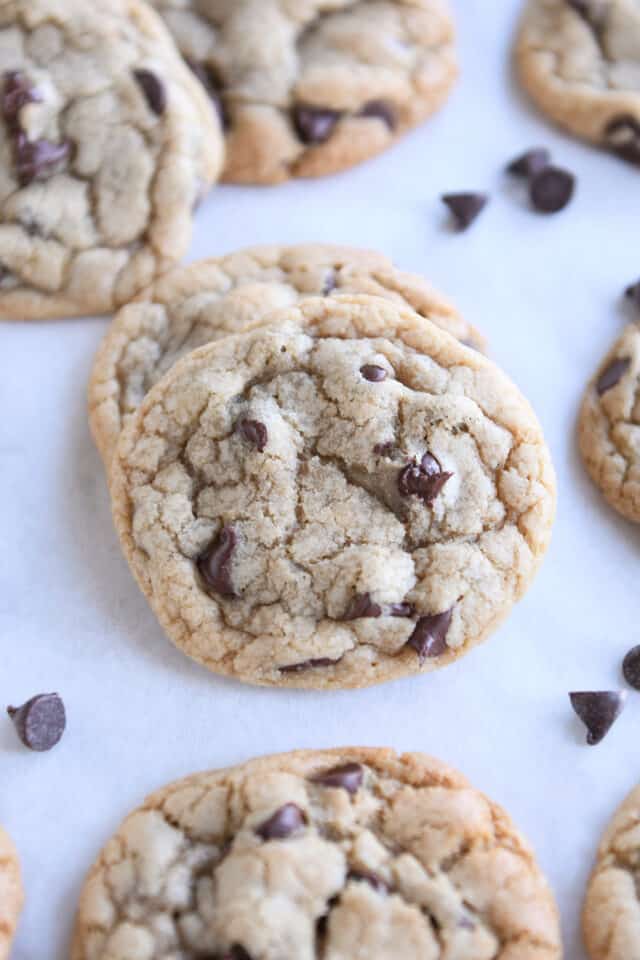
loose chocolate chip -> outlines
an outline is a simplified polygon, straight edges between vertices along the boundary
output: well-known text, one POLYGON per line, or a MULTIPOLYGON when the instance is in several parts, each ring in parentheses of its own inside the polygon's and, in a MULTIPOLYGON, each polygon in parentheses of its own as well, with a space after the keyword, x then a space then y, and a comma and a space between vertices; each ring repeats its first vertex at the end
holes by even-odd
POLYGON ((640 690, 640 646, 634 646, 625 656, 622 667, 624 677, 628 684, 636 690, 640 690))
POLYGON ((356 595, 350 602, 348 607, 342 618, 345 621, 349 621, 364 618, 376 618, 382 616, 382 608, 376 603, 372 601, 369 593, 356 595))
POLYGON ((446 194, 441 197, 443 203, 448 207, 452 214, 457 226, 461 231, 467 229, 474 221, 487 204, 489 199, 487 194, 467 192, 468 193, 446 194))
POLYGON ((605 369, 598 379, 596 385, 596 389, 599 396, 603 395, 609 390, 617 385, 628 370, 631 364, 631 357, 624 357, 613 360, 605 369))
POLYGON ((415 628, 408 641, 408 645, 415 650, 421 663, 426 659, 439 656, 447 651, 446 637, 452 620, 453 608, 443 613, 421 617, 417 622, 415 628))
POLYGON ((395 443, 391 441, 380 443, 375 445, 373 449, 375 454, 386 457, 391 458, 393 453, 395 449, 395 443))
POLYGON ((423 457, 420 465, 413 461, 402 469, 398 476, 398 489, 403 496, 417 495, 426 504, 430 506, 435 500, 453 474, 442 470, 441 466, 434 456, 428 453, 423 457))
POLYGON ((376 118, 382 120, 391 131, 395 130, 396 124, 396 117, 393 109, 387 102, 376 100, 368 103, 364 106, 358 115, 367 118, 376 118))
POLYGON ((345 789, 350 795, 355 795, 361 786, 363 781, 364 773, 363 767, 357 763, 352 762, 337 766, 321 774, 315 776, 311 778, 313 782, 322 786, 332 788, 345 789))
POLYGON ((511 174, 529 179, 542 171, 550 164, 551 156, 549 150, 545 148, 533 148, 511 161, 507 167, 507 171, 511 174))
POLYGON ((530 188, 530 197, 533 207, 538 211, 544 213, 556 213, 565 208, 571 200, 575 189, 575 178, 569 171, 553 166, 548 166, 538 173, 531 179, 530 188))
POLYGON ((640 308, 640 280, 635 283, 627 287, 625 291, 625 297, 631 301, 636 307, 640 308))
POLYGON ((45 179, 53 174, 55 167, 70 156, 72 146, 68 140, 57 144, 45 139, 29 141, 24 133, 18 133, 15 142, 15 163, 17 176, 21 186, 25 186, 37 179, 45 179))
POLYGON ((292 117, 295 128, 301 141, 306 144, 313 144, 325 142, 331 135, 341 116, 339 112, 330 109, 301 105, 293 108, 292 117))
POLYGON ((355 870, 349 872, 347 879, 358 882, 365 882, 377 892, 380 893, 389 893, 389 886, 383 879, 373 872, 365 871, 359 871, 355 870))
POLYGON ((607 124, 604 133, 605 142, 607 147, 622 159, 635 165, 640 165, 640 121, 631 114, 617 116, 607 124))
POLYGON ((365 364, 360 368, 360 372, 365 380, 372 382, 381 382, 387 378, 387 372, 383 367, 373 364, 365 364))
POLYGON ((42 694, 34 697, 20 707, 7 707, 7 713, 13 722, 20 739, 25 746, 34 751, 43 752, 52 749, 61 739, 66 726, 66 711, 62 700, 58 694, 42 694))
POLYGON ((210 63, 195 61, 187 58, 188 65, 204 87, 219 117, 222 127, 225 132, 230 128, 231 122, 229 114, 222 97, 221 92, 224 88, 224 84, 217 70, 210 63))
POLYGON ((167 97, 166 88, 163 82, 158 78, 156 74, 146 69, 136 69, 134 73, 135 78, 143 92, 150 108, 156 115, 160 116, 164 114, 167 104, 167 97))
POLYGON ((233 527, 226 525, 221 530, 218 537, 214 542, 201 556, 197 562, 198 569, 206 585, 222 596, 237 597, 231 578, 231 566, 232 556, 237 544, 237 536, 233 527))
POLYGON ((313 668, 328 667, 336 664, 340 661, 327 658, 316 658, 298 663, 284 666, 278 668, 280 673, 298 673, 313 668))
POLYGON ((587 740, 588 745, 596 745, 604 738, 623 709, 626 698, 626 693, 617 691, 600 691, 596 692, 574 692, 569 694, 571 704, 575 712, 588 729, 587 740))
POLYGON ((256 834, 266 841, 286 838, 304 825, 304 815, 298 806, 292 803, 288 803, 275 812, 275 814, 254 830, 256 834))
POLYGON ((407 618, 414 616, 415 612, 414 606, 410 603, 402 602, 403 603, 390 604, 386 612, 388 616, 407 618))
POLYGON ((26 75, 19 71, 9 71, 4 74, 4 87, 1 102, 2 114, 10 130, 15 134, 19 129, 19 114, 23 107, 30 103, 41 102, 42 96, 32 85, 26 75))
POLYGON ((268 433, 267 428, 264 423, 254 420, 243 419, 239 421, 236 427, 237 432, 249 443, 256 447, 262 453, 266 447, 268 442, 268 433))

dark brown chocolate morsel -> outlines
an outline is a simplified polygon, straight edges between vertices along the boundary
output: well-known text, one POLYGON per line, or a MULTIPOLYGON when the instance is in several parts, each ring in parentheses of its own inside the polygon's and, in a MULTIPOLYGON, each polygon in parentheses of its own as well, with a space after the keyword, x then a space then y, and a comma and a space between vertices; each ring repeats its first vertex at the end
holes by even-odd
POLYGON ((290 673, 299 673, 309 669, 325 667, 331 666, 336 664, 340 661, 327 658, 313 658, 299 663, 283 666, 278 668, 280 672, 285 674, 290 673))
POLYGON ((607 125, 604 132, 605 145, 620 158, 634 165, 640 165, 640 120, 629 113, 615 117, 607 125))
POLYGON ((378 893, 389 893, 389 886, 378 874, 368 871, 351 870, 348 875, 348 880, 359 882, 365 882, 378 893))
POLYGON ((233 527, 226 525, 221 530, 218 537, 213 543, 200 557, 197 562, 198 569, 205 584, 215 592, 223 596, 235 597, 237 595, 232 583, 231 574, 232 557, 237 543, 237 536, 233 527))
POLYGON ((63 701, 57 693, 37 695, 20 707, 8 707, 7 712, 13 723, 20 739, 25 746, 34 751, 43 752, 52 749, 61 739, 66 727, 66 713, 63 701))
POLYGON ((388 375, 386 370, 381 366, 373 364, 365 364, 360 368, 360 372, 364 379, 370 382, 380 382, 385 380, 388 375))
POLYGON ((266 425, 260 421, 248 419, 243 419, 238 422, 236 427, 237 431, 245 441, 254 446, 262 453, 266 447, 268 442, 268 431, 266 425))
POLYGON ((575 712, 587 728, 587 744, 595 745, 602 741, 623 709, 626 697, 626 693, 619 691, 597 691, 593 692, 573 692, 569 694, 571 704, 575 712))
POLYGON ((532 205, 540 213, 557 213, 566 207, 572 199, 575 188, 575 176, 568 171, 554 166, 548 166, 533 177, 530 182, 530 197, 532 205))
POLYGON ((617 385, 628 370, 631 364, 631 357, 616 358, 608 365, 599 377, 596 383, 596 390, 599 396, 603 395, 608 391, 617 385))
POLYGON ((459 230, 465 230, 472 224, 487 204, 489 199, 486 194, 477 192, 464 192, 453 194, 446 194, 441 197, 442 201, 449 209, 459 230))
POLYGON ((390 604, 386 611, 388 616, 407 618, 414 616, 415 612, 415 608, 412 604, 405 602, 390 604))
POLYGON ((622 668, 624 677, 627 683, 636 690, 640 690, 640 646, 634 646, 626 655, 624 659, 622 668))
POLYGON ((625 297, 633 303, 636 307, 640 308, 640 280, 628 286, 625 290, 625 297))
POLYGON ((362 618, 379 618, 382 614, 382 609, 380 605, 372 601, 371 597, 369 593, 355 595, 350 602, 345 613, 342 618, 345 621, 350 621, 362 618))
POLYGON ((373 449, 375 454, 386 457, 391 458, 395 450, 395 441, 386 441, 388 442, 379 443, 375 445, 373 449))
POLYGON ((322 289, 322 295, 327 296, 335 290, 337 285, 337 276, 335 270, 330 270, 326 276, 322 289))
POLYGON ((507 167, 507 172, 513 175, 529 179, 545 169, 551 163, 551 155, 548 149, 544 148, 533 148, 512 160, 507 167))
POLYGON ((20 129, 19 114, 23 107, 30 103, 41 102, 42 96, 32 84, 25 74, 19 71, 9 71, 4 74, 4 83, 1 104, 2 115, 5 120, 10 131, 15 134, 20 129))
POLYGON ((340 118, 341 114, 337 111, 326 108, 317 107, 299 104, 293 108, 292 117, 297 134, 302 142, 309 145, 321 143, 328 140, 340 118))
POLYGON ((16 173, 21 186, 25 186, 37 179, 45 179, 54 173, 56 167, 71 155, 71 145, 69 141, 54 143, 45 139, 29 141, 24 133, 18 133, 15 140, 14 150, 16 173))
POLYGON ((228 131, 231 125, 231 118, 222 97, 222 92, 224 85, 218 72, 212 65, 203 61, 198 62, 187 58, 188 65, 204 87, 219 118, 221 124, 224 131, 228 131))
POLYGON ((355 795, 363 783, 364 770, 360 763, 350 762, 335 767, 325 772, 312 777, 312 782, 322 786, 331 788, 344 789, 351 795, 355 795))
POLYGON ((297 805, 292 803, 288 803, 275 812, 271 817, 255 829, 255 833, 265 841, 274 840, 285 839, 304 825, 305 821, 303 813, 297 805))
POLYGON ((165 85, 158 77, 155 73, 147 69, 136 69, 134 75, 136 80, 143 92, 150 108, 156 115, 160 116, 164 114, 167 104, 167 94, 165 85))
POLYGON ((453 608, 442 613, 421 617, 417 622, 414 630, 407 643, 417 653, 421 663, 427 659, 440 656, 447 651, 446 637, 452 620, 453 608))
POLYGON ((405 466, 398 475, 398 489, 402 496, 417 496, 427 505, 432 505, 435 500, 453 474, 449 472, 442 471, 441 465, 434 456, 427 452, 422 459, 419 465, 414 461, 405 466))
POLYGON ((358 114, 360 117, 380 119, 392 131, 394 131, 397 123, 394 108, 389 104, 380 100, 374 100, 367 103, 358 114))
POLYGON ((250 954, 240 945, 235 944, 231 948, 231 949, 224 954, 222 960, 253 960, 250 954))

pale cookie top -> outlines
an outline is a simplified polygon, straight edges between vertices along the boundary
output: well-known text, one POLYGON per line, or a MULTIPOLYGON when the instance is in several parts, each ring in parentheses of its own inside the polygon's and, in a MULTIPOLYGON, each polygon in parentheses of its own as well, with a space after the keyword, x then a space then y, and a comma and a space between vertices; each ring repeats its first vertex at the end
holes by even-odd
POLYGON ((640 522, 640 326, 632 322, 625 329, 608 354, 585 392, 579 420, 579 437, 581 452, 590 475, 613 507, 630 519, 640 522))
POLYGON ((612 150, 631 163, 640 164, 640 3, 636 0, 528 0, 517 44, 517 57, 523 82, 534 99, 548 115, 573 133, 612 150))
POLYGON ((640 940, 640 903, 638 891, 640 887, 640 787, 636 787, 626 799, 607 828, 600 843, 596 864, 589 883, 583 911, 583 929, 586 947, 592 960, 636 960, 640 940))
POLYGON ((423 278, 396 269, 387 257, 373 252, 343 247, 312 244, 287 247, 270 246, 258 247, 174 269, 139 296, 140 303, 127 304, 114 319, 96 356, 89 388, 89 406, 92 431, 105 463, 110 462, 121 428, 140 405, 147 392, 178 359, 195 348, 232 333, 239 333, 261 324, 271 311, 296 304, 305 296, 347 293, 379 294, 417 311, 476 349, 485 349, 484 339, 423 278))
POLYGON ((0 826, 0 960, 8 960, 10 948, 23 900, 23 894, 18 860, 16 851, 9 837, 0 826))
POLYGON ((505 812, 468 784, 462 776, 429 757, 373 748, 299 752, 255 760, 234 768, 195 775, 158 791, 126 819, 90 871, 80 902, 71 960, 321 960, 553 960, 561 956, 557 911, 551 893, 525 840, 520 836, 505 812))
POLYGON ((223 141, 220 127, 201 88, 181 59, 158 15, 137 0, 101 0, 99 11, 85 0, 0 0, 0 319, 26 319, 108 312, 127 300, 185 253, 190 240, 192 208, 216 177, 222 162, 223 141))
POLYGON ((445 665, 485 638, 527 588, 548 545, 555 506, 554 474, 539 424, 525 399, 495 366, 417 314, 377 297, 310 299, 273 317, 279 325, 219 341, 185 357, 154 387, 122 435, 113 462, 111 485, 115 523, 133 572, 170 637, 184 651, 213 670, 259 684, 317 687, 361 686, 445 665))
POLYGON ((175 0, 151 0, 163 16, 187 61, 202 81, 225 124, 227 135, 227 161, 224 178, 241 182, 279 182, 293 176, 318 176, 341 170, 383 150, 408 129, 423 121, 441 105, 457 75, 453 27, 448 0, 175 0))

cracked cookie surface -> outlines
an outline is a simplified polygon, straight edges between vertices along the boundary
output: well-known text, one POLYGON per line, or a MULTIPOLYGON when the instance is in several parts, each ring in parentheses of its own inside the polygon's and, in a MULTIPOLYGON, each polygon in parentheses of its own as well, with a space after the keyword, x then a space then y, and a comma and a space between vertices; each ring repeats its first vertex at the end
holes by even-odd
POLYGON ((541 109, 561 126, 578 136, 612 151, 632 164, 640 165, 640 7, 635 0, 528 0, 517 42, 516 56, 523 84, 541 109))
POLYGON ((527 401, 495 366, 420 316, 378 297, 347 296, 309 300, 273 316, 273 327, 222 339, 183 358, 151 391, 122 434, 112 463, 111 488, 114 518, 131 570, 175 645, 212 670, 258 684, 316 687, 357 687, 433 669, 457 658, 488 635, 528 587, 548 545, 555 507, 555 477, 540 427, 527 401))
POLYGON ((12 842, 4 830, 0 826, 0 960, 8 960, 11 946, 23 900, 23 893, 17 854, 12 842))
POLYGON ((226 127, 227 157, 224 179, 237 182, 274 183, 293 176, 324 176, 351 166, 385 149, 406 131, 425 120, 443 103, 457 75, 453 25, 447 0, 201 0, 152 0, 153 6, 163 16, 185 58, 202 81, 226 127))
POLYGON ((0 319, 32 319, 108 312, 125 302, 185 254, 190 240, 193 205, 218 176, 223 158, 223 133, 201 88, 183 62, 161 19, 139 0, 103 0, 99 14, 82 0, 0 0, 0 319))
POLYGON ((586 390, 581 409, 578 427, 580 450, 589 474, 612 506, 630 520, 640 522, 640 325, 631 322, 625 329, 610 351, 586 390))
POLYGON ((461 775, 423 754, 398 755, 387 749, 304 751, 253 760, 239 767, 194 775, 158 791, 126 819, 92 868, 81 897, 72 952, 72 960, 193 960, 204 957, 221 960, 398 960, 558 960, 562 953, 554 899, 530 849, 505 812, 472 787, 461 775))
POLYGON ((354 293, 381 295, 416 310, 461 340, 482 351, 485 347, 484 339, 423 278, 399 270, 383 255, 358 249, 314 244, 285 247, 272 246, 256 247, 172 270, 139 296, 139 302, 126 305, 114 319, 96 355, 89 390, 89 408, 92 433, 106 465, 110 462, 120 431, 139 406, 150 388, 183 356, 194 349, 229 334, 243 332, 261 324, 271 311, 294 305, 306 296, 354 293))

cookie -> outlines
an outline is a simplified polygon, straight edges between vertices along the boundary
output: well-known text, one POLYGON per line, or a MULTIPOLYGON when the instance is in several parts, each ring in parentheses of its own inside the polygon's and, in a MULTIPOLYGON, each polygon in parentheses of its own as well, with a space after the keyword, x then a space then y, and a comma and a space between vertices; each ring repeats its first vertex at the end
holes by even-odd
POLYGON ((604 834, 599 847, 596 864, 590 879, 584 905, 582 921, 585 944, 591 960, 635 960, 639 956, 640 932, 640 907, 638 901, 638 892, 640 841, 640 787, 636 787, 619 808, 604 834))
POLYGON ((150 392, 122 434, 112 463, 111 484, 114 520, 134 576, 175 645, 212 670, 256 684, 297 687, 359 687, 444 666, 465 653, 492 631, 529 585, 548 544, 555 507, 554 473, 539 424, 523 396, 493 364, 414 312, 377 297, 313 298, 272 316, 275 326, 219 340, 184 357, 150 392))
POLYGON ((15 931, 19 914, 23 903, 23 893, 18 860, 16 851, 8 835, 0 827, 0 960, 8 960, 11 944, 15 931))
POLYGON ((630 520, 640 522, 640 326, 632 322, 625 329, 610 351, 586 390, 580 413, 578 428, 580 450, 589 474, 612 506, 630 520))
POLYGON ((516 57, 522 82, 535 102, 550 118, 575 135, 612 151, 633 164, 640 165, 640 7, 630 0, 528 0, 517 43, 516 57))
POLYGON ((209 92, 214 110, 223 118, 227 139, 227 158, 224 180, 248 183, 276 183, 290 178, 327 175, 348 168, 386 149, 411 128, 424 121, 442 105, 457 75, 453 25, 447 0, 284 0, 237 0, 225 3, 204 3, 193 0, 152 0, 153 6, 163 16, 186 59, 209 92))
POLYGON ((220 173, 224 146, 221 128, 200 85, 186 67, 161 19, 145 4, 134 0, 102 0, 99 13, 83 0, 5 0, 0 5, 0 319, 32 319, 109 312, 128 300, 186 253, 190 239, 193 206, 220 173))
POLYGON ((191 350, 230 333, 239 333, 261 324, 265 316, 277 309, 293 305, 306 296, 349 292, 382 295, 416 310, 473 347, 482 350, 486 347, 481 335, 420 277, 397 270, 387 258, 377 253, 349 248, 312 244, 288 247, 263 246, 174 269, 139 296, 140 302, 125 306, 110 327, 97 354, 89 388, 90 422, 94 438, 106 465, 110 462, 120 431, 139 406, 147 392, 176 361, 191 350))
POLYGON ((387 749, 303 751, 258 759, 230 769, 197 774, 159 790, 126 819, 94 864, 81 895, 71 960, 141 960, 153 957, 215 957, 224 960, 347 960, 362 956, 379 960, 456 958, 470 960, 558 960, 561 955, 558 915, 553 897, 530 848, 506 814, 456 772, 423 754, 398 755, 387 749))

